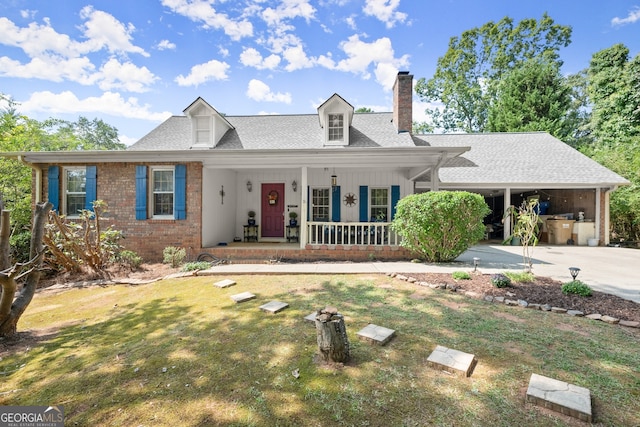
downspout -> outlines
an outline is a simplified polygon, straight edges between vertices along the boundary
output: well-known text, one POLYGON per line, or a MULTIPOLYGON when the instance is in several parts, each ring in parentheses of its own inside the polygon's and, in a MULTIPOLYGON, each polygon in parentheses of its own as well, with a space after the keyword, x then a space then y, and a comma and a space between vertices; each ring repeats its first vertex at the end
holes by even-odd
POLYGON ((35 173, 35 200, 32 202, 36 204, 42 202, 42 170, 38 167, 31 163, 25 160, 23 155, 18 155, 18 160, 25 165, 31 168, 35 173))

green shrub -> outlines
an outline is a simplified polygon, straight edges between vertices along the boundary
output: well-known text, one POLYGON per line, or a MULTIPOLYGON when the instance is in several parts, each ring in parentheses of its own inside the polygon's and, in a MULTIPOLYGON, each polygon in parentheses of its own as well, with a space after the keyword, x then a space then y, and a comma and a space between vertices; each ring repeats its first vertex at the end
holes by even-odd
POLYGON ((523 272, 507 272, 503 273, 513 282, 518 283, 529 283, 533 282, 535 278, 533 274, 530 272, 521 271, 523 272))
POLYGON ((170 264, 173 268, 177 268, 183 263, 186 256, 186 250, 183 248, 179 248, 170 246, 163 249, 163 263, 170 264))
POLYGON ((195 262, 190 262, 183 265, 182 270, 183 272, 187 272, 201 270, 205 270, 211 268, 211 263, 204 261, 197 261, 195 262))
POLYGON ((590 287, 586 284, 578 280, 573 280, 562 285, 562 292, 566 295, 573 294, 581 296, 587 297, 592 295, 592 291, 590 287))
POLYGON ((483 218, 491 212, 481 195, 459 191, 436 191, 406 196, 401 199, 396 206, 396 212, 391 227, 401 238, 401 245, 430 262, 445 262, 453 260, 478 241, 483 238, 485 231, 483 218))
POLYGON ((144 260, 136 252, 129 250, 123 250, 118 254, 117 261, 120 263, 128 267, 133 270, 138 269, 144 260))
POLYGON ((452 273, 452 277, 456 280, 469 280, 471 279, 471 275, 467 272, 461 271, 455 271, 452 273))
POLYGON ((507 276, 504 274, 499 273, 491 276, 491 283, 495 286, 499 288, 502 288, 511 286, 511 279, 507 276))

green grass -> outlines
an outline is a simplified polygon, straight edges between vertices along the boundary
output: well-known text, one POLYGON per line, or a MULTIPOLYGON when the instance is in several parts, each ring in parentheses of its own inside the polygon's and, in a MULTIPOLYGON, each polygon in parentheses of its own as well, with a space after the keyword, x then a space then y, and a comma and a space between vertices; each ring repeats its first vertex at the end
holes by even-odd
POLYGON ((566 419, 524 403, 524 395, 531 373, 539 373, 591 389, 596 423, 609 426, 640 425, 640 334, 636 331, 585 319, 476 301, 455 293, 432 290, 383 276, 336 275, 332 276, 293 275, 289 276, 230 276, 238 285, 220 290, 212 285, 219 278, 203 277, 167 280, 147 285, 102 287, 38 294, 20 322, 18 330, 41 336, 41 342, 0 356, 0 405, 64 405, 67 426, 148 426, 413 426, 436 425, 459 426, 525 426, 574 425, 566 419), (335 305, 345 316, 353 360, 342 368, 329 368, 315 364, 316 338, 314 326, 301 320, 304 316, 326 305, 335 305), (475 354, 479 361, 471 378, 452 377, 427 367, 426 359, 436 344, 475 354), (355 333, 370 322, 397 330, 397 336, 383 348, 359 341, 355 333), (273 299, 289 302, 290 307, 273 316, 260 311, 257 307, 273 299), (245 291, 256 293, 257 299, 235 305, 228 296, 245 291), (300 378, 292 376, 293 369, 299 369, 300 378))

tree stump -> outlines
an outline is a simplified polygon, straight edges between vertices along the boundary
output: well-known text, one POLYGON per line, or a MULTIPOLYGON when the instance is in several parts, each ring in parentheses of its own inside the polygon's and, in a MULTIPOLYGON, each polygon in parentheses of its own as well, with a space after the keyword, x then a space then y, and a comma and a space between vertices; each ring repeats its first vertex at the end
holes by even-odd
POLYGON ((339 313, 335 307, 327 307, 316 312, 315 323, 319 353, 324 362, 344 363, 348 361, 350 356, 350 348, 343 316, 339 313))

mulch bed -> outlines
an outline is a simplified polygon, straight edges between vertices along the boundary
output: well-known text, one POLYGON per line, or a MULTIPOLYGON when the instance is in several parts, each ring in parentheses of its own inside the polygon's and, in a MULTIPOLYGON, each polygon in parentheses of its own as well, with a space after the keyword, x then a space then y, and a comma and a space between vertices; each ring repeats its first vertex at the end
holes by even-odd
POLYGON ((526 283, 515 283, 505 288, 497 288, 491 282, 491 274, 472 274, 470 280, 454 280, 451 274, 443 273, 399 273, 405 276, 414 278, 419 282, 424 282, 432 284, 446 284, 458 286, 459 291, 471 291, 481 295, 500 297, 516 300, 524 300, 529 303, 548 304, 553 307, 558 307, 570 310, 577 310, 582 312, 586 315, 591 314, 598 314, 605 315, 628 321, 640 321, 640 304, 633 301, 624 299, 617 296, 595 291, 590 297, 563 294, 561 290, 562 282, 544 277, 536 277, 534 282, 526 283))

